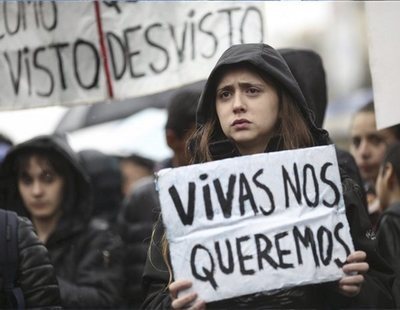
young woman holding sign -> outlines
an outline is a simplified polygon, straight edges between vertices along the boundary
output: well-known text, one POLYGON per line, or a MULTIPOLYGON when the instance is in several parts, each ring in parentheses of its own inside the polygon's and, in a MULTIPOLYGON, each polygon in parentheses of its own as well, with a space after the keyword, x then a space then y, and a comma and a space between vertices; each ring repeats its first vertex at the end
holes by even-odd
MULTIPOLYGON (((315 126, 302 93, 288 66, 278 51, 267 45, 261 44, 243 44, 230 47, 221 57, 208 79, 198 106, 197 125, 197 132, 193 135, 190 146, 193 154, 193 163, 200 163, 237 156, 325 145, 330 143, 327 132, 315 126)), ((342 271, 346 274, 339 282, 302 286, 271 292, 263 292, 212 303, 207 307, 230 308, 312 308, 356 306, 377 307, 392 307, 392 297, 389 292, 389 288, 380 276, 373 277, 373 271, 368 272, 367 253, 373 252, 372 240, 364 237, 369 228, 368 216, 354 185, 349 178, 342 176, 343 186, 348 218, 356 251, 348 256, 342 271)), ((184 293, 191 286, 191 282, 185 280, 169 281, 168 290, 165 289, 171 271, 163 273, 159 268, 160 260, 155 242, 152 247, 144 275, 144 286, 149 296, 144 305, 150 308, 171 306, 175 309, 185 308, 202 309, 206 307, 205 303, 197 297, 197 293, 184 293), (164 286, 164 290, 155 290, 164 286)), ((162 225, 157 225, 154 236, 161 236, 162 225)))

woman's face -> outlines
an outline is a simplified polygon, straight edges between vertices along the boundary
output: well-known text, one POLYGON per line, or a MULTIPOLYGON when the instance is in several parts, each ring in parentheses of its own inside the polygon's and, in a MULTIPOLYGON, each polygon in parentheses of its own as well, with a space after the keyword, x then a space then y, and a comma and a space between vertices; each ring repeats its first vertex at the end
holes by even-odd
POLYGON ((361 175, 364 180, 375 183, 381 162, 383 158, 388 145, 396 141, 396 138, 393 132, 389 129, 376 130, 375 115, 373 112, 362 112, 355 115, 352 125, 351 132, 352 144, 351 142, 350 150, 355 159, 361 175))
POLYGON ((268 143, 274 132, 274 129, 278 119, 279 107, 279 101, 277 92, 274 86, 263 80, 258 74, 251 70, 244 68, 232 68, 225 73, 217 86, 216 95, 216 111, 222 129, 225 135, 230 139, 234 141, 239 150, 242 155, 248 155, 264 152, 268 143))
POLYGON ((33 219, 49 219, 57 217, 61 211, 61 203, 63 198, 64 180, 61 176, 57 174, 46 159, 33 154, 28 160, 26 166, 20 173, 18 177, 18 188, 24 204, 27 210, 33 219))

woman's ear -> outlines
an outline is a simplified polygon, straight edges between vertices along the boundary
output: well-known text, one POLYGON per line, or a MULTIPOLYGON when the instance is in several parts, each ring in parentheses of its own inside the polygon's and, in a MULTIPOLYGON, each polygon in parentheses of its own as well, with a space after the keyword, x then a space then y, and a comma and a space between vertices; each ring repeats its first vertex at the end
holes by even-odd
POLYGON ((176 154, 176 152, 180 152, 185 149, 186 144, 186 140, 185 139, 180 137, 171 129, 166 129, 165 135, 168 147, 169 146, 176 154))
POLYGON ((177 139, 176 135, 172 129, 166 129, 165 134, 167 145, 173 150, 175 149, 177 141, 177 139))

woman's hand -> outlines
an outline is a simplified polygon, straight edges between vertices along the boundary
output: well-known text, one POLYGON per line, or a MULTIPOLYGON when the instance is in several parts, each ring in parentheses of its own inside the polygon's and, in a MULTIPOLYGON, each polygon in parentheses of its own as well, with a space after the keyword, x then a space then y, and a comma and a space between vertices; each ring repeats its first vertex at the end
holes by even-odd
POLYGON ((361 289, 362 284, 364 281, 364 274, 369 270, 369 266, 367 262, 365 262, 366 258, 366 253, 363 251, 356 251, 350 254, 347 258, 347 263, 343 266, 343 270, 346 275, 340 279, 339 284, 339 290, 342 294, 346 296, 351 297, 358 295, 361 289))
POLYGON ((193 292, 186 294, 182 294, 178 299, 178 293, 191 287, 193 282, 186 280, 179 280, 172 282, 169 286, 169 290, 172 302, 172 309, 183 309, 183 308, 187 309, 206 310, 205 302, 203 300, 197 299, 197 293, 193 292))

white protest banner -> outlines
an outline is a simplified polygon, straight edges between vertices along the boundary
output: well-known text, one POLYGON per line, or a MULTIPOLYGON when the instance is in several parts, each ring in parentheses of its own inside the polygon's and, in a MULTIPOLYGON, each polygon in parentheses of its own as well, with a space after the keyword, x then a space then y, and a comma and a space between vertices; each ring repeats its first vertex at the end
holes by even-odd
POLYGON ((29 107, 64 104, 87 103, 104 100, 107 96, 100 52, 97 25, 92 2, 26 1, 6 1, 0 3, 0 79, 0 109, 16 109, 29 107))
POLYGON ((231 45, 241 43, 259 43, 264 41, 264 2, 212 1, 163 1, 159 2, 145 1, 130 3, 119 2, 113 7, 102 6, 103 27, 106 33, 113 84, 115 96, 119 98, 149 94, 191 83, 206 78, 222 53, 231 45))
POLYGON ((94 103, 112 99, 121 99, 145 95, 163 91, 201 80, 206 78, 222 52, 233 44, 261 42, 265 41, 265 11, 263 2, 207 1, 145 1, 141 2, 95 1, 67 2, 50 1, 12 2, 0 2, 0 77, 2 81, 0 85, 0 109, 15 109, 51 105, 69 105, 81 103, 94 103))
POLYGON ((163 220, 165 226, 175 280, 188 279, 194 282, 189 291, 197 292, 200 298, 208 302, 257 292, 336 280, 343 276, 342 266, 348 256, 354 249, 346 216, 338 165, 334 145, 246 156, 160 171, 158 178, 158 187, 163 220))
POLYGON ((396 32, 400 27, 400 2, 392 1, 373 1, 365 3, 367 15, 369 54, 370 67, 373 85, 375 110, 376 114, 377 128, 380 129, 395 125, 400 123, 400 106, 397 101, 399 85, 400 85, 400 59, 399 55, 400 47, 400 38, 396 32))

